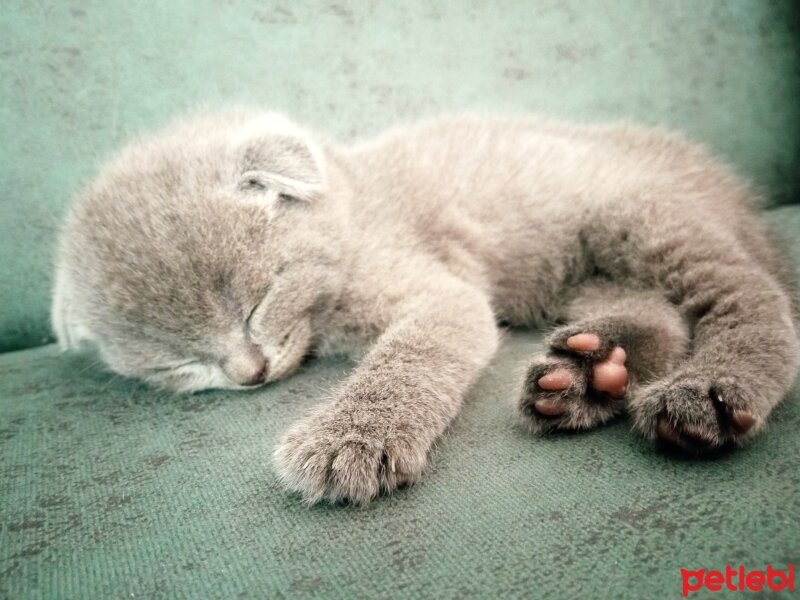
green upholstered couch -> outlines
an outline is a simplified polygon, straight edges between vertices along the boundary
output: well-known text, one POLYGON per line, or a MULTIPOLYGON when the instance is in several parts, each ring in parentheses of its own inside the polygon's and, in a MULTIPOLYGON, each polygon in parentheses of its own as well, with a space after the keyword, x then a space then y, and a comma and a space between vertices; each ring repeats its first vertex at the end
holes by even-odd
POLYGON ((134 3, 90 0, 67 2, 6 2, 0 9, 0 410, 0 598, 311 597, 315 598, 424 597, 664 598, 681 596, 681 569, 781 566, 800 563, 800 393, 776 410, 767 434, 742 451, 710 460, 683 460, 660 454, 632 433, 625 419, 591 433, 534 439, 521 427, 513 408, 520 367, 539 344, 538 332, 511 333, 440 445, 422 482, 363 508, 303 505, 278 487, 267 457, 281 432, 352 366, 344 362, 314 361, 289 380, 251 393, 212 392, 184 397, 161 393, 108 373, 90 356, 61 355, 52 343, 47 313, 55 232, 71 195, 114 147, 192 106, 245 103, 280 109, 335 136, 365 135, 398 121, 450 110, 476 109, 501 114, 536 111, 583 119, 634 119, 678 128, 709 144, 767 192, 773 205, 766 212, 800 265, 800 205, 791 205, 800 188, 800 75, 798 11, 793 2, 483 1, 401 2, 315 1, 134 3))

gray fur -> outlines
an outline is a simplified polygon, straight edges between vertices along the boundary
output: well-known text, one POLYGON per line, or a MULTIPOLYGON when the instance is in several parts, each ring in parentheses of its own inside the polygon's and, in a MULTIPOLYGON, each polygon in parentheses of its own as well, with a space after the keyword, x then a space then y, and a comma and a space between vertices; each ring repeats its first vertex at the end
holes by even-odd
POLYGON ((124 150, 76 201, 63 231, 53 309, 54 326, 64 347, 95 343, 113 370, 177 390, 243 386, 288 376, 309 351, 346 353, 362 358, 356 370, 326 401, 292 427, 274 453, 281 480, 308 501, 345 500, 361 503, 420 477, 432 445, 456 415, 465 393, 492 358, 498 343, 497 321, 524 326, 567 320, 549 339, 549 352, 533 361, 519 404, 532 430, 593 428, 627 407, 638 430, 653 439, 665 431, 672 442, 705 450, 742 442, 758 431, 791 385, 800 357, 789 297, 778 277, 782 267, 755 213, 758 200, 747 185, 700 147, 670 133, 626 125, 583 126, 542 119, 505 120, 458 117, 394 130, 371 142, 345 147, 320 139, 279 116, 233 111, 189 118, 124 150), (626 348, 631 379, 626 400, 611 401, 591 395, 589 367, 613 345, 626 348), (537 389, 537 379, 558 363, 575 372, 574 386, 556 395, 568 402, 569 412, 555 420, 537 413, 532 403, 553 393, 537 389), (580 331, 598 332, 604 344, 597 352, 578 355, 565 346, 566 337, 580 331), (732 429, 724 412, 736 409, 752 414, 756 425, 746 430, 732 429))

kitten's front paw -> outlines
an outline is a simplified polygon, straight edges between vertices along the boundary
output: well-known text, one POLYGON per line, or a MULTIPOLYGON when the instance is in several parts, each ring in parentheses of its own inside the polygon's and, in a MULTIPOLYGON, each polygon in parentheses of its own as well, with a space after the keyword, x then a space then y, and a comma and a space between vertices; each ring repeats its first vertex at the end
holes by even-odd
POLYGON ((324 500, 334 502, 345 501, 357 504, 366 504, 380 493, 388 492, 413 482, 420 476, 426 463, 427 449, 392 432, 381 420, 363 409, 324 406, 317 409, 294 425, 285 436, 274 453, 274 461, 282 482, 290 489, 299 493, 306 502, 311 504, 324 500))
POLYGON ((658 440, 667 447, 691 454, 702 454, 728 447, 740 445, 764 427, 766 415, 759 408, 757 389, 748 389, 742 382, 730 377, 710 377, 697 373, 682 373, 641 389, 632 400, 630 406, 635 426, 651 439, 658 440))

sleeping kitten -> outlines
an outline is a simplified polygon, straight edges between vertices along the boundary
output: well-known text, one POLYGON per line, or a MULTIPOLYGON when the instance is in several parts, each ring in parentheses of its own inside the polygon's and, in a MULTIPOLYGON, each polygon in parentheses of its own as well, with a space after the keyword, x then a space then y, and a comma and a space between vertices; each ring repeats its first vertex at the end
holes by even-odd
POLYGON ((445 119, 391 132, 371 142, 346 148, 317 138, 278 115, 236 111, 193 117, 127 147, 75 202, 62 233, 52 320, 65 349, 91 342, 114 371, 176 390, 251 387, 288 376, 313 348, 318 353, 344 352, 361 356, 360 364, 330 399, 295 424, 274 452, 281 480, 309 502, 346 500, 361 503, 420 477, 430 448, 458 412, 465 393, 491 359, 498 343, 498 322, 530 327, 560 320, 541 355, 532 358, 519 400, 522 414, 534 432, 590 429, 627 410, 640 433, 686 451, 698 453, 743 443, 758 432, 791 385, 800 360, 797 333, 779 259, 766 240, 753 191, 702 148, 662 131, 622 125, 584 126, 531 118, 519 120, 445 119))

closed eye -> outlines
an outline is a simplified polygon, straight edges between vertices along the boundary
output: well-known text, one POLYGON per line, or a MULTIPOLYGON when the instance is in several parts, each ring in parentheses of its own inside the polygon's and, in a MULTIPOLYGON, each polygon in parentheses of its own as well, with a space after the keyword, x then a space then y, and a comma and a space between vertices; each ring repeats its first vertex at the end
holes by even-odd
POLYGON ((260 305, 260 301, 258 304, 254 305, 247 316, 245 320, 245 323, 249 326, 252 318, 257 309, 260 305))
POLYGON ((255 176, 251 176, 246 178, 242 181, 241 186, 246 189, 259 190, 264 190, 267 186, 255 176))
POLYGON ((152 373, 163 373, 173 371, 185 367, 193 365, 197 365, 201 364, 201 361, 195 359, 182 362, 172 364, 149 368, 148 371, 152 373))
POLYGON ((259 307, 263 304, 266 299, 269 288, 268 286, 267 289, 261 294, 260 299, 250 310, 245 319, 245 326, 249 329, 251 325, 251 321, 259 307))

